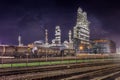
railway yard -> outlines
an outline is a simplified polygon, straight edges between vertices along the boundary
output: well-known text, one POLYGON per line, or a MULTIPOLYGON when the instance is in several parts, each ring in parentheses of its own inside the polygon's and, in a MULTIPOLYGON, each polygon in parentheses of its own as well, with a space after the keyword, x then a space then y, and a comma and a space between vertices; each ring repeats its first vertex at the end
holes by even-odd
POLYGON ((65 57, 61 58, 61 57, 48 58, 46 62, 46 58, 42 58, 28 59, 27 62, 28 60, 27 66, 18 66, 16 65, 22 64, 26 64, 26 59, 20 59, 22 60, 14 59, 12 60, 14 61, 13 63, 9 62, 9 60, 0 65, 1 66, 0 71, 0 80, 120 80, 120 60, 117 56, 117 58, 113 57, 109 57, 105 55, 102 55, 102 57, 95 57, 94 55, 94 58, 89 56, 89 57, 86 58, 85 55, 81 55, 83 56, 75 57, 65 57), (35 65, 31 66, 30 64, 37 64, 37 61, 39 65, 35 65), (9 65, 11 65, 12 63, 12 66, 8 66, 9 65), (6 66, 8 67, 4 66, 4 65, 8 65, 6 66), (14 66, 15 65, 17 66, 14 66))

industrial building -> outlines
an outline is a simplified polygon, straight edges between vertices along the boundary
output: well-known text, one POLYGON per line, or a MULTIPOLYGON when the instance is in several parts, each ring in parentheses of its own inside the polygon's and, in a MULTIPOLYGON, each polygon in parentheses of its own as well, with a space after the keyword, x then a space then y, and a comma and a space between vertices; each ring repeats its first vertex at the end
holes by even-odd
POLYGON ((74 48, 78 50, 80 50, 79 46, 80 48, 80 46, 84 46, 84 48, 88 48, 87 47, 90 43, 89 44, 90 33, 89 26, 90 22, 87 20, 87 16, 86 12, 82 12, 84 11, 80 8, 78 8, 77 15, 77 19, 76 26, 74 26, 73 31, 73 38, 74 48))
POLYGON ((93 44, 92 42, 92 47, 93 53, 103 53, 101 54, 108 53, 116 53, 116 45, 114 41, 105 39, 96 39, 92 40, 93 44))
POLYGON ((52 40, 52 45, 55 46, 61 46, 61 31, 60 26, 56 26, 55 31, 55 39, 52 40))

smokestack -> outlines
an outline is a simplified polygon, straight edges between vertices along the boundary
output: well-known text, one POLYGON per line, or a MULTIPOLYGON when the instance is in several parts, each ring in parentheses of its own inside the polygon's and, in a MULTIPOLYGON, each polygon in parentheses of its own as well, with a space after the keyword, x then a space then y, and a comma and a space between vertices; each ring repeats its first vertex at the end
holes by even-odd
POLYGON ((21 36, 19 34, 18 39, 18 46, 21 46, 22 45, 21 40, 21 36))
POLYGON ((48 31, 49 30, 45 29, 45 44, 48 44, 48 31))
POLYGON ((72 33, 70 29, 68 34, 69 36, 69 43, 72 43, 72 33))

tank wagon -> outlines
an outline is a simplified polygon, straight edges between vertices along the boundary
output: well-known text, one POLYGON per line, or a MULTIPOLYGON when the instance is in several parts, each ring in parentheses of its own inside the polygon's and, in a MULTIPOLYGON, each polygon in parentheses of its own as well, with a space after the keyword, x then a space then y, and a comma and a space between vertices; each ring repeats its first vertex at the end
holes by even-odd
POLYGON ((45 56, 50 57, 54 57, 58 56, 56 57, 63 56, 74 56, 75 54, 75 50, 73 49, 64 49, 60 50, 60 49, 51 48, 39 47, 38 49, 38 47, 35 49, 31 48, 27 46, 0 46, 0 56, 12 56, 16 58, 24 58, 28 57, 32 58, 41 57, 47 57, 45 56))

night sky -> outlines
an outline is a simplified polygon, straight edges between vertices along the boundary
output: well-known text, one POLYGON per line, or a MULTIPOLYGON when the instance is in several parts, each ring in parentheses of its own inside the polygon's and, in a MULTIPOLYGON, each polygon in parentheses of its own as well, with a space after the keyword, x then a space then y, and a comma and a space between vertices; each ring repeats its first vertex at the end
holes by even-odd
POLYGON ((55 26, 58 25, 61 27, 62 33, 62 41, 67 40, 68 40, 68 31, 73 29, 72 28, 75 26, 76 22, 76 18, 77 12, 78 7, 80 7, 85 11, 86 11, 88 15, 88 19, 91 23, 90 25, 91 35, 91 39, 94 38, 101 38, 110 39, 116 42, 118 47, 119 45, 120 47, 120 36, 119 38, 120 32, 120 4, 114 0, 113 1, 109 0, 64 0, 0 0, 0 43, 3 44, 17 44, 18 38, 17 40, 19 33, 22 37, 22 42, 25 44, 31 43, 37 40, 44 40, 44 29, 48 29, 49 37, 49 43, 54 38, 54 34, 55 26))

